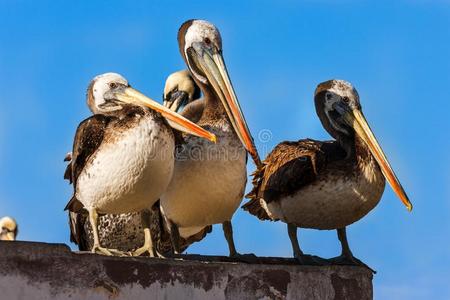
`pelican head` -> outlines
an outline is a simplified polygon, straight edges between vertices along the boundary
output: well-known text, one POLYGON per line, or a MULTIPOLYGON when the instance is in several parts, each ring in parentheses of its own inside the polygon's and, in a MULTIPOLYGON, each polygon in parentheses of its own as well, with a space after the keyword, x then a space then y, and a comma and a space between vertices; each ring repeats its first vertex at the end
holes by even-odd
POLYGON ((197 86, 188 70, 183 70, 170 74, 166 80, 163 97, 165 106, 174 111, 179 112, 183 109, 185 105, 199 98, 200 98, 200 90, 198 86, 197 86))
POLYGON ((113 112, 122 109, 122 104, 118 101, 109 101, 105 98, 105 94, 111 90, 117 87, 122 86, 129 87, 128 81, 124 77, 119 74, 115 73, 105 73, 95 77, 91 82, 88 88, 87 95, 87 104, 91 111, 95 114, 105 114, 113 112))
POLYGON ((94 78, 89 86, 87 96, 88 106, 94 114, 112 114, 122 109, 127 105, 135 105, 143 107, 147 107, 161 114, 166 120, 170 126, 177 130, 190 134, 209 139, 215 143, 217 137, 183 117, 141 93, 129 85, 127 80, 122 76, 116 73, 105 73, 94 78))
POLYGON ((178 34, 178 40, 181 53, 188 67, 194 78, 199 85, 204 87, 203 91, 206 98, 206 93, 211 91, 214 93, 213 98, 218 98, 224 108, 233 127, 237 135, 248 152, 253 156, 257 153, 249 130, 241 109, 224 62, 222 54, 222 38, 217 28, 209 22, 204 20, 189 20, 180 27, 178 34))
POLYGON ((18 227, 16 222, 13 218, 9 217, 3 217, 0 221, 0 240, 7 241, 15 241, 18 233, 18 227))
POLYGON ((315 92, 315 102, 317 114, 326 130, 336 139, 351 138, 357 135, 366 145, 378 164, 384 176, 400 199, 410 212, 412 209, 412 205, 380 146, 363 114, 358 93, 350 83, 343 80, 329 80, 318 85, 315 92))

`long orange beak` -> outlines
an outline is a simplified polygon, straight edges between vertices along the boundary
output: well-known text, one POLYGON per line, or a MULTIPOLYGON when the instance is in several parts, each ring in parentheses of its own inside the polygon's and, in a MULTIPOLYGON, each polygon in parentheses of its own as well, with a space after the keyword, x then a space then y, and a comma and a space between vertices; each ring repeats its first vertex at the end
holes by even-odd
POLYGON ((148 97, 131 87, 127 87, 120 91, 114 92, 114 97, 119 100, 123 102, 140 105, 148 107, 160 113, 166 119, 170 126, 177 130, 182 131, 186 133, 205 138, 215 143, 216 141, 216 136, 199 126, 185 118, 177 113, 162 105, 148 97))
POLYGON ((197 53, 192 57, 196 66, 202 70, 208 79, 213 88, 219 97, 224 107, 236 133, 246 149, 251 155, 258 165, 259 158, 258 153, 246 121, 241 109, 230 79, 221 53, 216 48, 203 48, 201 53, 197 53))
POLYGON ((379 165, 383 174, 397 195, 410 212, 413 207, 406 193, 393 170, 379 144, 376 139, 365 118, 362 112, 358 109, 354 109, 351 113, 347 113, 345 117, 348 121, 353 127, 355 131, 364 141, 368 146, 372 154, 375 158, 379 165))

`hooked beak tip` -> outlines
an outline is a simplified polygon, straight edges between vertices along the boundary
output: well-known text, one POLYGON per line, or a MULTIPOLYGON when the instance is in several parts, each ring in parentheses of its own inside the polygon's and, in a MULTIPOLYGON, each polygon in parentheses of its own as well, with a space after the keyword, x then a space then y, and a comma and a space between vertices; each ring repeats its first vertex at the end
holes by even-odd
POLYGON ((409 203, 406 205, 408 212, 412 212, 413 207, 412 203, 409 203))
POLYGON ((217 143, 217 138, 215 134, 212 134, 211 138, 210 139, 211 142, 216 143, 217 143))

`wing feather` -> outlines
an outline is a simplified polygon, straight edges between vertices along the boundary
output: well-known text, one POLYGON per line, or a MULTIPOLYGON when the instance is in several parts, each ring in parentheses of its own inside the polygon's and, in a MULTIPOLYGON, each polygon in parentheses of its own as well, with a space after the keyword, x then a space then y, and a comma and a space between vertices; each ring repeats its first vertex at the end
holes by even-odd
MULTIPOLYGON (((322 142, 308 139, 292 142, 282 142, 276 146, 263 162, 263 166, 252 174, 253 178, 253 189, 246 197, 251 200, 241 207, 262 220, 273 220, 265 208, 267 204, 293 194, 303 187, 310 184, 316 180, 319 173, 322 169, 326 167, 328 154, 330 151, 337 151, 339 148, 336 142, 322 142)), ((343 151, 338 151, 339 155, 343 151)))
POLYGON ((93 115, 79 124, 75 135, 72 154, 71 158, 67 166, 64 176, 64 178, 69 180, 73 184, 74 192, 72 197, 64 209, 69 211, 70 240, 78 245, 81 250, 87 250, 85 244, 86 237, 83 228, 87 218, 81 202, 76 197, 76 186, 78 177, 84 169, 90 158, 100 146, 104 138, 105 130, 111 120, 111 117, 100 115, 93 115))
POLYGON ((112 117, 98 114, 92 116, 80 123, 75 136, 72 155, 71 165, 72 175, 71 175, 75 191, 76 188, 77 180, 82 171, 85 167, 90 157, 95 153, 102 143, 105 133, 106 128, 111 121, 112 117))

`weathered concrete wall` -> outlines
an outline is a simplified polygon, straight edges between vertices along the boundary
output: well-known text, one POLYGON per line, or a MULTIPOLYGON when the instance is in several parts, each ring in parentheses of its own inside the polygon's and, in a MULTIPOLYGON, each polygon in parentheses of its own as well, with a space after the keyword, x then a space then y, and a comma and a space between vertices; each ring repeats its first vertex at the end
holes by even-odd
POLYGON ((88 254, 72 253, 66 245, 24 242, 0 242, 0 299, 141 299, 329 299, 372 299, 372 273, 365 268, 346 266, 299 266, 287 259, 262 259, 262 264, 249 264, 230 262, 228 258, 216 257, 191 256, 186 259, 120 258, 88 254))

